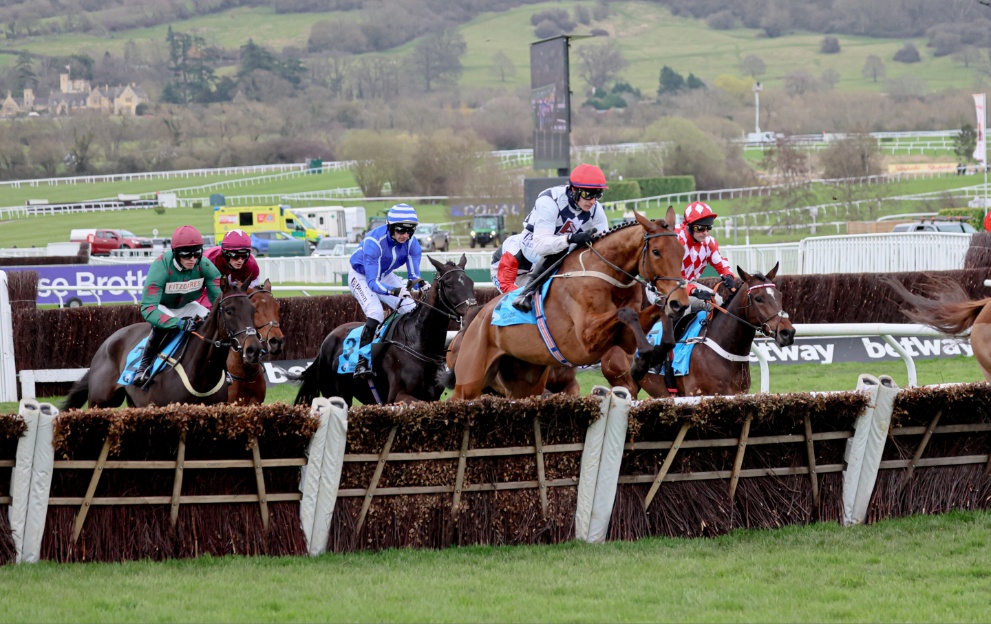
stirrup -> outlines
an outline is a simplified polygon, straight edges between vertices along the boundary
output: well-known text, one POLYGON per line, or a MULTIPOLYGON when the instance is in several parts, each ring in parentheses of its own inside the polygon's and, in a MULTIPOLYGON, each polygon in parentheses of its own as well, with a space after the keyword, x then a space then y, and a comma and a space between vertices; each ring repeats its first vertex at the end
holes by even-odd
POLYGON ((510 305, 519 311, 528 313, 532 311, 533 292, 522 294, 516 298, 516 300, 510 305))
POLYGON ((359 359, 354 369, 353 377, 363 379, 374 376, 374 372, 370 364, 363 359, 359 359))

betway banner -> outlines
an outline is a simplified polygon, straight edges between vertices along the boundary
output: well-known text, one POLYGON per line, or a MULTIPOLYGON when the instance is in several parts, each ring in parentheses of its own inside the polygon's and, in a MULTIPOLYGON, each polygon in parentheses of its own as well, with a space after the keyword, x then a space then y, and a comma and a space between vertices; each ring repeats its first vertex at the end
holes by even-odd
MULTIPOLYGON (((866 363, 880 361, 900 361, 900 355, 880 337, 826 337, 797 339, 792 346, 780 347, 772 341, 767 340, 755 341, 755 347, 765 353, 769 364, 794 364, 856 362, 866 363)), ((906 352, 916 360, 944 358, 974 355, 969 341, 955 338, 900 337, 895 339, 906 352)), ((287 382, 286 373, 300 374, 313 360, 284 360, 264 363, 264 372, 268 386, 287 382)), ((758 364, 757 356, 751 355, 751 363, 758 364)))
MULTIPOLYGON (((58 304, 60 295, 63 303, 72 298, 77 298, 84 303, 97 303, 97 297, 104 303, 134 302, 131 292, 123 288, 139 288, 143 287, 149 265, 121 264, 123 265, 47 265, 16 267, 5 267, 4 271, 25 270, 37 271, 39 278, 37 304, 58 304), (73 287, 73 290, 59 289, 66 286, 73 287)), ((133 294, 140 301, 140 291, 133 294)))

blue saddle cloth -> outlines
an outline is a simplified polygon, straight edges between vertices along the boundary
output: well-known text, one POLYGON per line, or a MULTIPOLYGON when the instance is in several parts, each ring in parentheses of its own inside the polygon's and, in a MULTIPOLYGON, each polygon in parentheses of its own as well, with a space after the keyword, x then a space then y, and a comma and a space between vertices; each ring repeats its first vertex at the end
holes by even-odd
MULTIPOLYGON (((707 311, 701 310, 690 323, 680 341, 676 343, 673 352, 672 368, 675 376, 684 376, 688 374, 691 356, 695 343, 686 343, 681 341, 698 336, 708 315, 707 311)), ((663 333, 663 325, 659 320, 647 334, 647 341, 656 346, 660 345, 663 333)), ((668 362, 664 362, 658 369, 659 374, 663 374, 668 362)))
POLYGON ((376 333, 371 343, 363 348, 358 349, 363 326, 359 326, 351 330, 345 338, 342 352, 338 359, 337 374, 353 374, 356 367, 359 355, 364 355, 368 362, 372 362, 371 350, 373 345, 382 341, 386 333, 386 329, 390 326, 397 315, 393 314, 384 320, 377 329, 376 333))
MULTIPOLYGON (((529 313, 518 310, 511 305, 522 291, 522 287, 507 293, 494 309, 491 322, 493 326, 509 326, 525 324, 537 324, 536 312, 533 308, 529 313)), ((540 297, 546 297, 552 280, 548 278, 541 287, 540 297)))
MULTIPOLYGON (((130 351, 126 359, 126 364, 117 382, 119 385, 126 386, 131 384, 140 364, 141 357, 148 340, 147 335, 130 351)), ((188 337, 188 333, 179 331, 175 333, 168 341, 160 354, 166 357, 171 357, 176 353, 188 337)), ((156 357, 152 365, 151 377, 155 377, 167 364, 162 357, 156 357)))

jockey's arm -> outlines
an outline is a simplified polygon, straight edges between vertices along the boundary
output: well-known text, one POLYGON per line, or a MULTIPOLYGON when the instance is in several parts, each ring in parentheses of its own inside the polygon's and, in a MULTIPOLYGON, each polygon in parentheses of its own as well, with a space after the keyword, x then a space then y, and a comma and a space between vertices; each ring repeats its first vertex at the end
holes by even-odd
POLYGON ((534 227, 531 248, 535 254, 544 257, 563 251, 568 247, 568 235, 559 235, 556 230, 558 214, 558 208, 556 203, 548 197, 539 197, 535 203, 534 214, 534 227))
POLYGON ((204 290, 211 305, 215 303, 221 295, 220 281, 222 277, 219 269, 205 257, 200 259, 199 269, 204 281, 204 290))
POLYGON ((720 254, 718 242, 713 238, 712 238, 710 247, 712 252, 709 259, 709 263, 717 272, 721 276, 727 276, 735 277, 727 260, 720 254))
POLYGON ((168 273, 162 256, 152 264, 147 274, 139 307, 142 317, 152 325, 161 329, 173 329, 178 325, 178 321, 174 316, 164 313, 160 307, 166 283, 168 273))
POLYGON ((420 265, 422 257, 422 248, 416 238, 411 235, 409 241, 409 254, 407 258, 407 273, 410 280, 417 280, 421 278, 420 271, 420 265))
POLYGON ((391 294, 391 288, 380 281, 382 276, 381 271, 381 249, 377 241, 369 237, 364 240, 362 245, 364 274, 368 285, 371 290, 377 294, 382 295, 387 295, 391 294))

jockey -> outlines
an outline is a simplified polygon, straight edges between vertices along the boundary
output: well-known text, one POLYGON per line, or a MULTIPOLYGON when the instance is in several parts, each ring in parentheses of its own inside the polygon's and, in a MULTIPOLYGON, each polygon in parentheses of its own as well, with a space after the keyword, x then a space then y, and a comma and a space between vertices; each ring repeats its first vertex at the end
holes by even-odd
MULTIPOLYGON (((258 287, 260 283, 259 279, 260 271, 257 261, 252 257, 250 236, 242 230, 234 229, 225 234, 220 246, 210 248, 204 253, 204 257, 216 266, 222 276, 226 277, 229 283, 236 281, 244 287, 258 287)), ((208 295, 204 292, 197 302, 208 309, 212 307, 208 295)))
POLYGON ((149 381, 153 361, 171 330, 191 331, 195 323, 194 317, 204 317, 210 312, 196 301, 203 293, 212 304, 221 294, 220 284, 221 272, 208 260, 203 257, 203 238, 195 226, 183 225, 176 229, 171 238, 171 248, 156 259, 149 268, 140 305, 142 317, 153 326, 132 384, 141 387, 149 381))
MULTIPOLYGON (((365 347, 371 343, 376 329, 384 319, 383 302, 400 314, 405 314, 416 308, 411 293, 401 278, 392 272, 404 266, 411 282, 422 292, 429 290, 431 284, 420 281, 421 246, 413 234, 418 224, 417 214, 412 206, 402 203, 393 206, 387 213, 386 224, 375 228, 367 233, 361 245, 350 258, 351 269, 348 276, 349 288, 366 315, 366 324, 362 331, 359 348, 365 347)), ((370 362, 360 355, 353 376, 358 377, 367 377, 374 374, 370 362)))
POLYGON ((591 242, 593 231, 604 232, 608 229, 608 220, 599 201, 604 190, 608 188, 604 174, 599 167, 588 164, 580 164, 570 173, 569 184, 549 188, 538 195, 533 209, 527 216, 523 224, 522 255, 534 265, 530 278, 513 303, 514 307, 523 312, 530 312, 533 294, 540 286, 542 274, 560 253, 568 249, 570 245, 583 245, 591 242))
POLYGON ((722 298, 709 288, 696 282, 707 265, 711 265, 722 278, 724 286, 728 289, 733 287, 735 279, 727 260, 720 255, 718 242, 710 233, 717 216, 708 205, 702 202, 692 202, 685 208, 683 224, 676 229, 679 241, 686 248, 683 260, 682 276, 688 282, 686 288, 693 310, 701 309, 705 302, 714 301, 718 306, 723 303, 722 298))
POLYGON ((533 264, 523 255, 522 242, 526 232, 509 236, 492 255, 492 262, 490 266, 490 272, 491 280, 500 293, 505 293, 515 289, 517 278, 529 275, 533 264))

